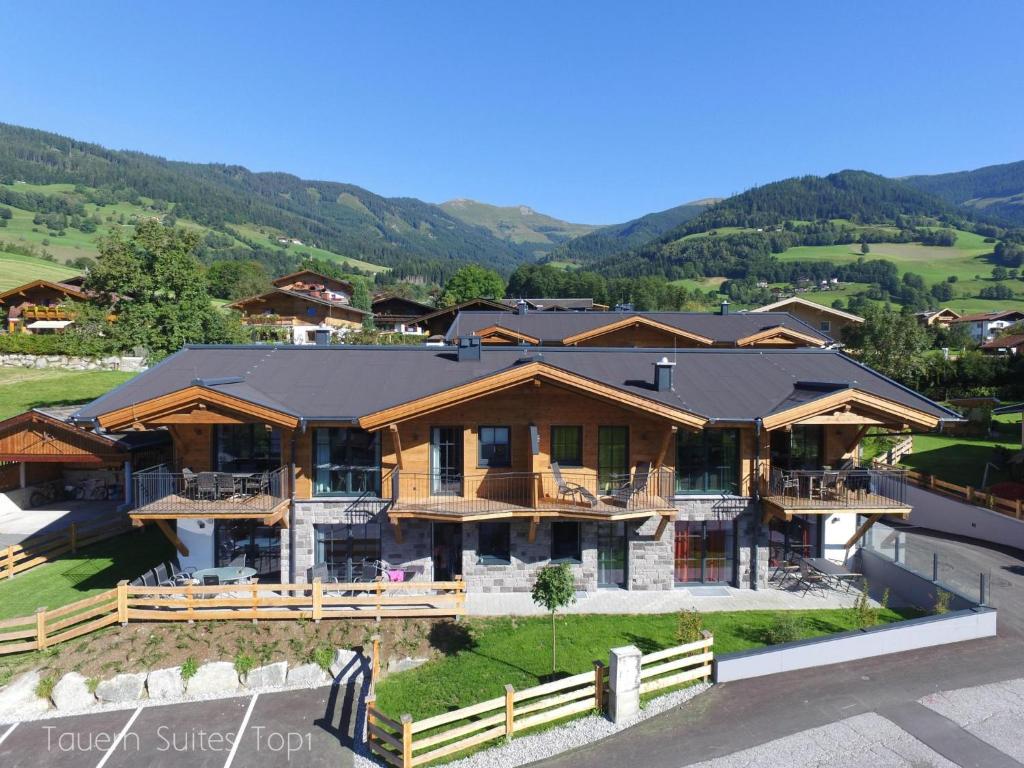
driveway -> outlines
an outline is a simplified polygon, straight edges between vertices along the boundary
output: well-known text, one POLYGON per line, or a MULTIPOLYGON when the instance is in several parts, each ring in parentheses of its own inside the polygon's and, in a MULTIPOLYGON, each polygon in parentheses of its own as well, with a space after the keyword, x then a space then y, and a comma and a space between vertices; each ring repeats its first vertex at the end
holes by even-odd
MULTIPOLYGON (((811 758, 801 762, 800 734, 815 742, 829 729, 839 729, 853 717, 868 715, 884 719, 957 766, 1021 766, 1001 752, 983 747, 956 723, 927 709, 918 700, 940 693, 1021 678, 1024 662, 1024 552, 908 528, 908 551, 925 553, 934 547, 948 567, 941 575, 952 582, 959 578, 976 589, 976 573, 987 569, 993 584, 993 602, 999 610, 999 637, 881 657, 873 659, 717 685, 684 706, 648 720, 603 741, 535 764, 536 768, 613 768, 640 763, 646 768, 678 768, 722 757, 714 766, 761 764, 746 751, 770 745, 775 764, 784 755, 789 766, 816 765, 811 758), (790 742, 769 743, 792 737, 790 742), (826 731, 806 733, 823 727, 826 731)), ((848 753, 845 759, 831 759, 821 764, 859 765, 848 753)), ((914 764, 909 757, 905 762, 891 761, 891 765, 914 764)))
POLYGON ((10 503, 0 505, 0 547, 16 544, 33 535, 67 528, 70 523, 94 522, 107 520, 113 522, 123 517, 116 511, 120 501, 107 501, 67 500, 35 508, 22 510, 10 503))

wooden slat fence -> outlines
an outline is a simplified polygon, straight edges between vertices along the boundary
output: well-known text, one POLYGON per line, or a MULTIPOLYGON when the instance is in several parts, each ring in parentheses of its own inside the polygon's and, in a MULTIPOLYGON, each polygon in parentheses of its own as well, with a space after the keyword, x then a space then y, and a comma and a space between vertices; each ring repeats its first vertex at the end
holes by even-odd
MULTIPOLYGON (((504 695, 453 711, 416 721, 408 714, 396 719, 378 709, 373 691, 366 701, 368 746, 372 754, 397 768, 411 768, 433 762, 498 739, 509 738, 531 728, 593 711, 604 711, 607 698, 607 672, 604 664, 595 661, 594 670, 519 691, 506 684, 504 695)), ((641 694, 711 676, 713 636, 706 633, 700 641, 656 652, 642 657, 641 678, 641 694)))
MULTIPOLYGON (((262 620, 324 620, 362 618, 367 619, 437 617, 458 617, 464 614, 465 584, 460 579, 451 582, 324 584, 320 582, 287 584, 160 587, 136 587, 122 581, 115 589, 53 610, 41 610, 33 616, 0 620, 0 655, 42 649, 116 623, 161 621, 262 620)), ((378 651, 375 644, 374 664, 379 675, 378 651)))
POLYGON ((906 473, 908 482, 920 488, 950 496, 969 504, 979 505, 1000 513, 1020 520, 1024 519, 1024 499, 1008 499, 968 486, 963 486, 939 479, 932 475, 914 471, 909 469, 906 473))
POLYGON ((65 528, 49 533, 30 537, 17 544, 0 549, 0 579, 11 578, 17 574, 58 558, 63 555, 76 553, 79 548, 122 534, 130 530, 130 522, 126 519, 116 521, 97 521, 90 523, 71 523, 65 528))

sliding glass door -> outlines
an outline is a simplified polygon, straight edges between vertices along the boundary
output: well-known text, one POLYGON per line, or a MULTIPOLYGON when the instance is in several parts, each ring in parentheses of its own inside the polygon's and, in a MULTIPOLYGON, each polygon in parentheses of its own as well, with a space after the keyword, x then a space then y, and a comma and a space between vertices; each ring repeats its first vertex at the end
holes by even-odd
POLYGON ((431 494, 436 495, 462 495, 463 459, 463 432, 461 427, 441 426, 431 428, 431 494))
POLYGON ((612 523, 601 523, 597 524, 598 588, 626 588, 628 575, 628 548, 625 522, 614 522, 612 523))
POLYGON ((733 583, 735 578, 734 556, 735 526, 734 521, 678 521, 675 530, 675 583, 683 584, 733 583))
POLYGON ((598 482, 600 490, 607 491, 620 487, 629 480, 629 432, 627 426, 599 426, 598 431, 598 482))

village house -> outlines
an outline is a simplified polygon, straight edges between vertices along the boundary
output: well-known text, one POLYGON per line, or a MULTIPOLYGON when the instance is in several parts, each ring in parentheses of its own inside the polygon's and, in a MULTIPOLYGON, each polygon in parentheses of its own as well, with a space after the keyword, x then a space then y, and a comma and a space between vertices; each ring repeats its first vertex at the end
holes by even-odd
POLYGON ((410 299, 388 293, 375 295, 371 307, 374 317, 374 324, 379 331, 410 335, 421 335, 426 333, 426 326, 419 322, 420 317, 435 312, 435 307, 410 299))
POLYGON ((992 339, 1002 330, 1012 325, 1024 321, 1024 311, 1018 310, 1004 310, 991 312, 970 314, 962 316, 950 322, 954 325, 962 325, 966 326, 972 338, 979 344, 992 339))
POLYGON ((68 302, 83 301, 88 297, 81 288, 81 283, 70 277, 68 282, 55 282, 39 279, 0 293, 0 305, 6 309, 6 324, 8 333, 52 333, 61 331, 74 322, 73 312, 66 306, 68 302))
POLYGON ((751 310, 755 313, 774 312, 784 312, 793 315, 819 331, 826 334, 839 341, 843 340, 843 334, 846 329, 863 323, 864 319, 858 315, 822 305, 799 297, 791 297, 751 310))
POLYGON ((242 551, 262 581, 304 581, 318 565, 339 581, 373 578, 383 560, 390 570, 418 581, 464 579, 470 591, 528 591, 538 568, 553 562, 570 563, 579 589, 667 590, 685 584, 728 584, 741 588, 763 587, 773 567, 796 553, 841 559, 879 516, 909 513, 903 472, 862 468, 857 460, 860 441, 869 429, 933 430, 959 416, 831 349, 814 346, 779 348, 641 348, 483 345, 479 337, 461 335, 456 346, 190 346, 76 412, 75 422, 97 433, 167 431, 173 441, 173 460, 134 475, 132 519, 161 527, 178 549, 183 565, 220 566, 242 551))
POLYGON ((961 314, 949 308, 943 308, 941 309, 924 311, 915 313, 915 316, 920 324, 927 327, 938 327, 947 328, 954 322, 960 319, 961 314))

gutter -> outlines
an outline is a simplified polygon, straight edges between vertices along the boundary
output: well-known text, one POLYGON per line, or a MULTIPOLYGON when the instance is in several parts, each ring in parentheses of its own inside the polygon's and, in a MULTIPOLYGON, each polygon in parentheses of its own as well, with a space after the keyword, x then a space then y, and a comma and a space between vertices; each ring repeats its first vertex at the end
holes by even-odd
MULTIPOLYGON (((297 546, 296 535, 296 516, 295 503, 296 493, 295 489, 296 481, 296 465, 295 461, 296 439, 296 431, 292 431, 291 437, 289 474, 290 478, 289 489, 289 531, 288 535, 289 549, 289 579, 292 584, 297 583, 296 550, 297 546)), ((307 431, 308 420, 300 417, 298 433, 305 435, 307 431)))
POLYGON ((753 544, 751 552, 751 588, 755 591, 759 590, 758 577, 759 560, 758 555, 761 536, 761 496, 760 492, 761 486, 761 447, 762 419, 759 417, 754 420, 755 426, 755 484, 752 495, 755 501, 755 511, 753 544))

